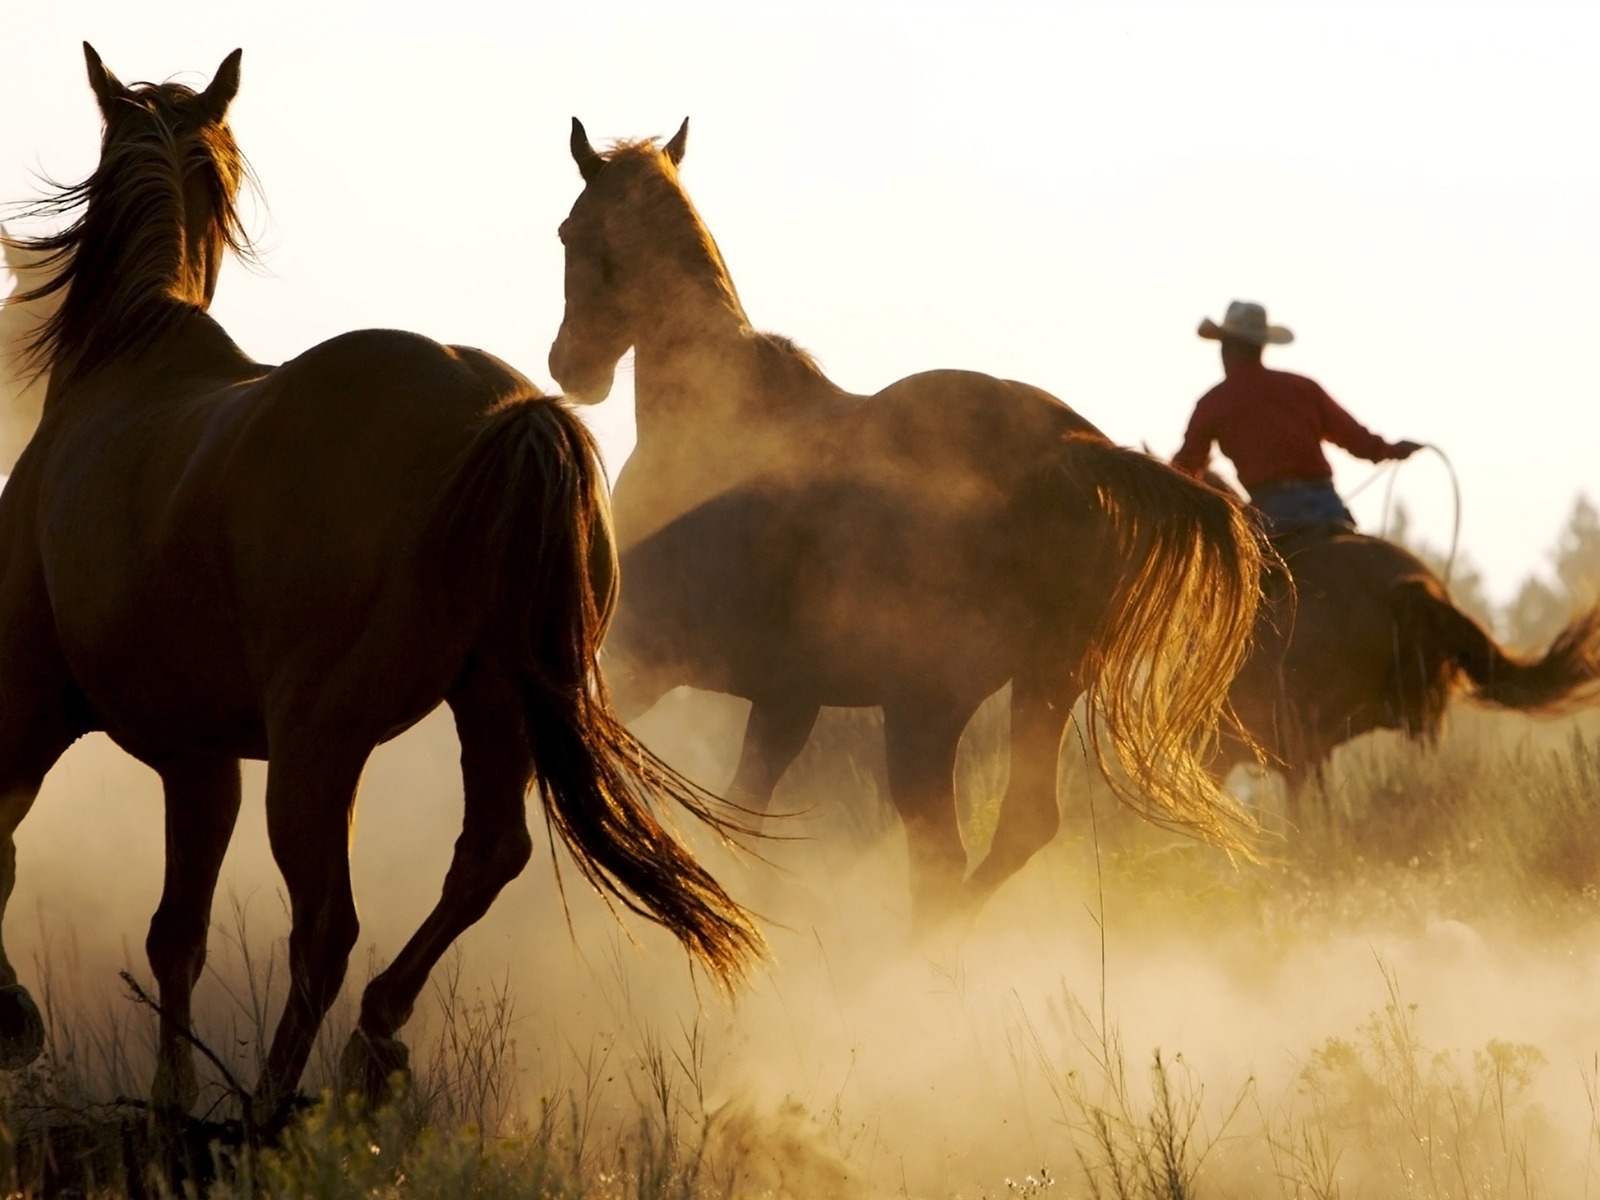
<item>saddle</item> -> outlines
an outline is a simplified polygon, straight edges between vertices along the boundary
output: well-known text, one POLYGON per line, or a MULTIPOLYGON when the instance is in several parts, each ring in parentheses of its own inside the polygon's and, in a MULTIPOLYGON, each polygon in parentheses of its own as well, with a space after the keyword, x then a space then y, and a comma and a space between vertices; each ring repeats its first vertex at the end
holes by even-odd
POLYGON ((1355 528, 1341 521, 1324 521, 1294 526, 1280 531, 1268 531, 1268 541, 1283 559, 1287 559, 1297 552, 1311 545, 1339 535, 1357 533, 1355 528))
POLYGON ((1299 554, 1338 535, 1354 532, 1342 522, 1315 522, 1268 534, 1268 544, 1275 553, 1266 555, 1262 579, 1263 596, 1269 611, 1284 612, 1286 605, 1292 605, 1296 590, 1292 562, 1299 554))

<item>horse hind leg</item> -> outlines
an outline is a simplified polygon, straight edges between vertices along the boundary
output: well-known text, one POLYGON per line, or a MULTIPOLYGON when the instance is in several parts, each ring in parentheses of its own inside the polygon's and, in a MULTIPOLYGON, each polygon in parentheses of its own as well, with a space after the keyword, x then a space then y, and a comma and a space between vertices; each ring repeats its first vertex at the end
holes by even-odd
POLYGON ((166 861, 162 898, 150 924, 146 950, 158 987, 163 1011, 158 1046, 158 1062, 151 1094, 153 1107, 188 1112, 199 1098, 199 1083, 186 1033, 191 1029, 193 991, 203 970, 213 900, 221 865, 234 829, 240 805, 239 760, 228 758, 181 758, 152 763, 165 785, 166 861))
POLYGON ((358 781, 374 742, 345 738, 342 742, 321 734, 350 725, 344 713, 304 713, 293 729, 269 731, 270 756, 267 782, 266 811, 270 848, 284 880, 290 906, 289 989, 254 1096, 253 1107, 262 1121, 275 1122, 284 1115, 310 1054, 315 1037, 341 986, 360 929, 349 877, 349 839, 358 781))
POLYGON ((1010 777, 989 851, 967 882, 968 903, 974 911, 1054 837, 1061 823, 1056 784, 1061 741, 1080 687, 1071 672, 1052 677, 1031 673, 1019 676, 1013 683, 1010 777))
POLYGON ((656 668, 635 652, 622 635, 614 629, 603 646, 600 657, 601 669, 613 708, 623 723, 630 723, 652 710, 661 699, 677 685, 678 681, 667 672, 656 668))
POLYGON ((759 814, 768 811, 776 787, 808 742, 820 713, 820 706, 807 700, 784 697, 768 697, 754 701, 748 718, 739 762, 727 796, 733 802, 759 814))
POLYGON ((890 796, 904 823, 908 847, 913 925, 919 934, 928 933, 967 912, 962 884, 967 862, 955 807, 954 770, 960 735, 978 706, 928 694, 899 697, 884 705, 884 729, 890 796))
POLYGON ((375 1105, 389 1096, 394 1075, 407 1073, 408 1053, 395 1036, 408 1019, 434 965, 459 935, 485 914, 503 887, 522 871, 533 850, 526 824, 526 796, 534 765, 526 734, 521 696, 504 678, 481 666, 474 668, 448 698, 459 734, 465 799, 463 825, 438 903, 390 966, 370 982, 363 996, 358 1027, 348 1042, 341 1063, 341 1086, 375 1105))

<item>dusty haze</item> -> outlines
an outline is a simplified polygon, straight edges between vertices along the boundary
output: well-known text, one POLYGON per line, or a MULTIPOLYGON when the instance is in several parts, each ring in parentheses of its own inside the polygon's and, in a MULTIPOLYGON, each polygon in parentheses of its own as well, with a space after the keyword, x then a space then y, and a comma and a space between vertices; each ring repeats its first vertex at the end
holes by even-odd
MULTIPOLYGON (((1313 1100, 1295 1079, 1331 1037, 1357 1046, 1396 988, 1427 1056, 1446 1051, 1467 1076, 1490 1041, 1536 1046, 1544 1058, 1517 1119, 1538 1108, 1526 1135, 1548 1196, 1581 1195, 1594 1118, 1589 1098, 1600 1034, 1595 924, 1582 907, 1534 930, 1475 898, 1452 910, 1449 886, 1397 886, 1392 895, 1311 894, 1290 872, 1232 869, 1213 852, 1181 841, 1141 851, 1101 796, 1094 815, 1107 868, 1101 897, 1082 790, 1065 796, 1066 833, 997 897, 966 944, 907 949, 904 845, 877 794, 874 733, 860 714, 829 714, 778 800, 792 841, 765 847, 774 867, 710 852, 735 894, 766 914, 775 958, 729 1006, 661 932, 630 919, 631 944, 569 869, 574 935, 564 925, 548 858, 541 855, 461 944, 464 990, 486 998, 506 979, 515 1001, 516 1078, 524 1113, 586 1089, 584 1061, 597 1076, 599 1118, 625 1127, 647 1087, 642 1058, 653 1044, 702 1064, 694 1073, 725 1137, 748 1136, 763 1148, 745 1176, 790 1195, 999 1195, 1042 1167, 1064 1180, 1076 1170, 1070 1071, 1095 1100, 1102 1005, 1137 1097, 1157 1048, 1179 1082, 1198 1090, 1209 1194, 1280 1195, 1259 1129, 1307 1115, 1313 1100)), ((62 759, 18 835, 19 878, 6 933, 26 983, 37 981, 36 957, 52 961, 59 1008, 128 1013, 113 972, 127 963, 147 979, 141 941, 160 888, 160 802, 154 776, 96 737, 62 759)), ((363 782, 354 850, 355 890, 364 923, 346 994, 395 951, 436 898, 460 815, 460 788, 448 715, 442 711, 376 755, 363 782)), ((228 949, 230 896, 245 908, 254 954, 278 953, 287 925, 266 846, 259 765, 250 765, 242 820, 226 864, 212 947, 224 978, 207 977, 197 995, 202 1031, 236 1024, 237 954, 228 949)), ((711 785, 732 772, 743 703, 680 691, 641 722, 641 733, 711 785)), ((968 803, 1000 784, 990 756, 999 714, 989 709, 969 732, 962 772, 968 803)), ((1356 1145, 1340 1160, 1345 1186, 1386 1180, 1392 1163, 1362 1164, 1356 1145)), ((1507 719, 1491 725, 1510 752, 1533 728, 1507 719)), ((440 1023, 430 1010, 405 1031, 420 1048, 440 1023)), ((1569 726, 1540 734, 1558 747, 1569 726)), ((1484 724, 1466 734, 1481 748, 1484 724)))

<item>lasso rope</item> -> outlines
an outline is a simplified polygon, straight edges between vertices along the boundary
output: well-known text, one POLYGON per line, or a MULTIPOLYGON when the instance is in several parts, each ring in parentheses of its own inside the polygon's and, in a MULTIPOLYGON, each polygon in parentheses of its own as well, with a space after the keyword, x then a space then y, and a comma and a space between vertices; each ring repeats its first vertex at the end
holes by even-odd
MULTIPOLYGON (((1461 519, 1461 499, 1459 481, 1451 461, 1441 448, 1431 443, 1421 443, 1419 448, 1431 451, 1438 456, 1445 468, 1452 487, 1453 513, 1451 539, 1442 574, 1444 584, 1449 587, 1458 550, 1461 519)), ((1400 467, 1405 460, 1399 460, 1381 465, 1357 486, 1345 494, 1349 497, 1354 497, 1380 477, 1387 476, 1381 526, 1386 537, 1389 528, 1394 486, 1400 467)))

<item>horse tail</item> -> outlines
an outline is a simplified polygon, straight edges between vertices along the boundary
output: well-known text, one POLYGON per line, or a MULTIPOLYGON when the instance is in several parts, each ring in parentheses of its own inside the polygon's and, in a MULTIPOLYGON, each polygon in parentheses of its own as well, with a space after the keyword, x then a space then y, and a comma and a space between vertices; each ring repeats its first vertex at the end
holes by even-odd
MULTIPOLYGON (((1539 656, 1520 656, 1509 653, 1475 620, 1452 603, 1436 580, 1416 578, 1399 583, 1396 594, 1397 654, 1407 647, 1437 646, 1471 683, 1476 699, 1496 706, 1528 713, 1551 714, 1569 711, 1600 700, 1600 606, 1574 618, 1539 656)), ((1447 693, 1439 698, 1440 718, 1447 693)))
POLYGON ((1062 444, 1058 467, 1069 505, 1093 526, 1109 532, 1102 557, 1112 576, 1085 664, 1090 742, 1098 763, 1124 802, 1155 823, 1179 827, 1248 857, 1257 828, 1252 818, 1219 785, 1205 766, 1214 755, 1231 685, 1246 658, 1254 633, 1266 549, 1261 535, 1239 503, 1144 454, 1091 437, 1069 436, 1062 444), (1110 769, 1100 733, 1102 725, 1127 781, 1110 769))
POLYGON ((651 803, 670 799, 724 835, 743 829, 716 809, 718 801, 660 761, 627 731, 613 709, 598 664, 598 653, 614 601, 617 570, 603 470, 592 435, 561 399, 542 397, 505 404, 490 416, 462 457, 439 502, 432 533, 457 595, 481 588, 468 602, 483 607, 480 652, 508 665, 522 688, 526 729, 547 824, 560 837, 582 875, 604 896, 668 928, 723 986, 732 986, 765 945, 751 918, 658 820, 651 803))

